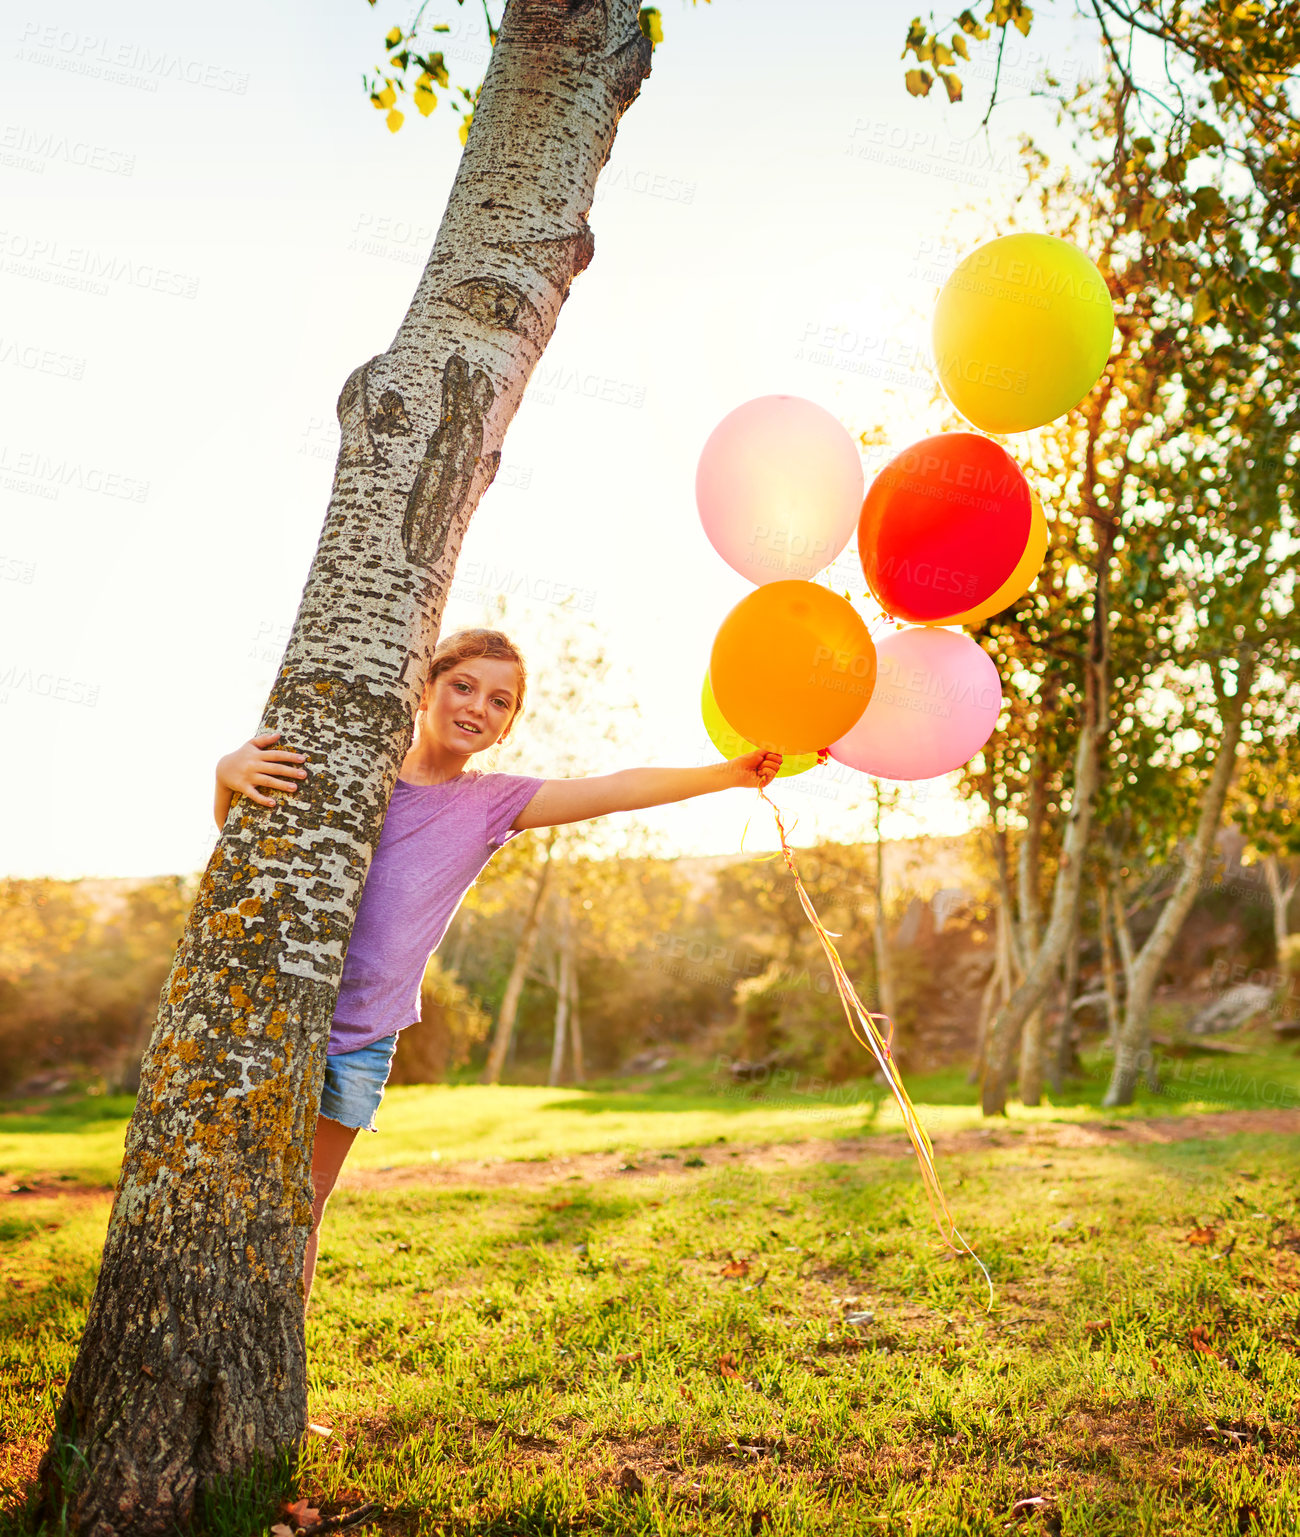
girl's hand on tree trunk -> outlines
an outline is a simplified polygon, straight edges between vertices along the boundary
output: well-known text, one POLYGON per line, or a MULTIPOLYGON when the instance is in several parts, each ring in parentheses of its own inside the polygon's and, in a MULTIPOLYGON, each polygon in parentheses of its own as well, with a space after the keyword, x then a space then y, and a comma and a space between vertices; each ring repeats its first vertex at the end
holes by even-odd
POLYGON ((281 734, 277 731, 255 737, 219 760, 216 770, 217 788, 244 795, 257 804, 268 807, 276 803, 266 790, 280 790, 291 794, 299 787, 295 781, 306 777, 306 771, 299 767, 285 766, 306 762, 305 754, 270 748, 281 734))
POLYGON ((782 765, 782 755, 773 751, 757 750, 751 753, 729 761, 728 767, 735 773, 735 784, 743 787, 764 789, 776 776, 782 765))

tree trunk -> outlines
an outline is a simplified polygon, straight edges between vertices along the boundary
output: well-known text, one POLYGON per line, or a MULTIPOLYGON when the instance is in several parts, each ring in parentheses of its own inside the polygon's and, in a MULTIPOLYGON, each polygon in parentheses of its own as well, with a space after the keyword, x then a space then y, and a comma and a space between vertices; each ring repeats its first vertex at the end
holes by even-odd
MULTIPOLYGON (((48 1519, 66 1507, 68 1528, 97 1537, 158 1537, 192 1521, 200 1492, 238 1473, 282 1462, 306 1429, 306 1382, 301 1272, 311 1213, 310 1161, 327 1040, 354 915, 424 686, 458 552, 472 513, 498 467, 504 435, 575 277, 593 256, 587 214, 619 120, 650 69, 635 3, 571 6, 552 0, 510 0, 432 255, 392 346, 351 374, 339 398, 341 441, 330 505, 286 652, 260 725, 310 755, 304 789, 266 809, 238 800, 214 852, 162 993, 88 1321, 40 1472, 48 1519)), ((252 350, 250 366, 275 366, 252 350)))
POLYGON ((568 896, 566 892, 561 898, 559 956, 552 1050, 547 1085, 554 1088, 562 1083, 571 991, 570 979, 571 949, 569 935, 571 924, 568 896))
POLYGON ((875 802, 876 862, 874 933, 874 954, 876 969, 878 1011, 888 1017, 897 1030, 897 1022, 894 1017, 896 1002, 891 959, 888 948, 886 919, 884 843, 881 832, 882 810, 880 789, 877 783, 875 802))
POLYGON ((1076 1070, 1078 1059, 1075 1043, 1074 1005, 1078 990, 1079 966, 1079 935, 1082 900, 1082 881, 1077 892, 1070 933, 1067 942, 1062 993, 1062 1014, 1049 1064, 1049 1081, 1052 1092, 1059 1094, 1067 1077, 1076 1070))
POLYGON ((1125 1015, 1111 1078, 1103 1105, 1113 1107, 1131 1104, 1138 1073, 1152 1067, 1148 1037, 1150 1008, 1158 977, 1196 897, 1212 849, 1235 768, 1244 710, 1254 680, 1255 660, 1249 654, 1239 662, 1236 694, 1220 700, 1224 728, 1213 770, 1203 793, 1195 836, 1173 890, 1152 931, 1135 958, 1125 1006, 1125 1015))
POLYGON ((532 959, 541 925, 544 903, 552 868, 552 850, 556 837, 556 829, 551 829, 544 846, 543 858, 538 872, 530 906, 517 947, 500 1008, 496 1028, 482 1077, 483 1084, 499 1083, 513 1039, 519 1001, 532 959))
POLYGON ((1280 862, 1276 855, 1271 853, 1265 856, 1263 863, 1272 906, 1276 964, 1279 971, 1285 976, 1285 961, 1286 941, 1289 936, 1288 921, 1290 904, 1295 892, 1297 883, 1294 878, 1287 882, 1283 881, 1280 862))
MULTIPOLYGON (((1017 883, 1021 956, 1027 958, 1036 954, 1040 943, 1041 909, 1039 890, 1042 832, 1045 795, 1045 754, 1041 742, 1036 745, 1026 810, 1026 828, 1017 853, 1017 883)), ((1028 1015, 1022 1028, 1018 1077, 1018 1093, 1023 1104, 1036 1107, 1041 1100, 1044 1039, 1044 1007, 1041 1001, 1028 1015)))
POLYGON ((1134 978, 1135 954, 1128 912, 1124 900, 1122 884, 1118 878, 1112 878, 1110 888, 1112 916, 1127 997, 1132 990, 1134 978))
POLYGON ((1000 943, 996 941, 998 947, 994 957, 994 964, 982 993, 977 1025, 975 1048, 972 1063, 967 1075, 967 1083, 974 1085, 981 1081, 983 1070, 988 1023, 994 1006, 994 998, 1002 988, 1002 960, 1000 943))
POLYGON ((579 988, 576 939, 572 943, 568 973, 569 991, 569 1013, 568 1018, 574 1085, 581 1086, 585 1081, 585 1062, 583 1038, 581 1028, 579 1004, 579 988))
POLYGON ((1073 768, 1073 792, 1053 894, 1052 909, 1044 938, 1018 987, 996 1015, 990 1030, 986 1069, 982 1089, 982 1108, 985 1115, 1005 1115, 1007 1086, 1014 1047, 1026 1019, 1043 998, 1061 962, 1083 868, 1098 777, 1098 727, 1094 721, 1085 721, 1079 732, 1073 768))
POLYGON ((1096 893, 1103 973, 1107 1004, 1108 1043, 1112 1051, 1117 1050, 1121 1023, 1121 1016, 1113 934, 1109 885, 1105 877, 1099 876, 1096 885, 1096 893))

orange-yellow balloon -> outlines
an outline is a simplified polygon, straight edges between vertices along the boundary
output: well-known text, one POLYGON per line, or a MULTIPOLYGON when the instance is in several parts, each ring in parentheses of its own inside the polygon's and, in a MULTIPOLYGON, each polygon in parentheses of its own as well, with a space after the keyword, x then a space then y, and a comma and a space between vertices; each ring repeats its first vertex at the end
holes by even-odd
POLYGON ((736 605, 721 624, 711 651, 709 677, 718 707, 731 727, 758 747, 790 754, 815 752, 840 739, 863 713, 874 689, 876 670, 875 648, 865 623, 847 601, 825 588, 806 581, 788 580, 762 585, 736 605))
MULTIPOLYGON (((755 744, 743 737, 730 726, 718 708, 707 671, 701 695, 701 714, 707 732, 714 745, 724 758, 729 760, 746 755, 756 750, 755 744)), ((777 777, 787 777, 804 772, 817 765, 817 753, 785 755, 777 777)))
POLYGON ((1103 275, 1083 251, 1056 236, 1016 233, 983 244, 960 263, 944 285, 936 305, 932 329, 935 363, 941 385, 953 404, 973 425, 992 433, 1017 432, 1044 425, 1077 406, 1098 380, 1109 356, 1114 326, 1113 306, 1103 275))
POLYGON ((1046 554, 1049 532, 1042 504, 1036 492, 1031 487, 1031 527, 1025 549, 1015 569, 998 590, 978 606, 941 620, 926 621, 932 625, 948 626, 959 625, 976 625, 1011 606, 1026 592, 1036 579, 1046 554))

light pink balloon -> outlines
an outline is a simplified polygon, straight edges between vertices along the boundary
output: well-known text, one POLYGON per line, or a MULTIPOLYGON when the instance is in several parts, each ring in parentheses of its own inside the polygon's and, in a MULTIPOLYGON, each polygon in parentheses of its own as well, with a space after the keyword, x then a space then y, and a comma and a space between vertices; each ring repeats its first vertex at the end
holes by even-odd
POLYGON ((966 764, 988 740, 997 722, 1002 702, 1000 679, 992 659, 969 635, 939 628, 916 627, 885 634, 876 639, 878 669, 875 690, 862 716, 848 733, 829 748, 831 758, 876 777, 895 780, 920 780, 940 775, 966 764))
POLYGON ((825 409, 797 396, 771 395, 748 401, 725 416, 703 446, 696 477, 697 505, 707 538, 728 564, 758 586, 779 580, 807 579, 838 557, 856 528, 864 493, 864 476, 858 449, 846 429, 825 409))

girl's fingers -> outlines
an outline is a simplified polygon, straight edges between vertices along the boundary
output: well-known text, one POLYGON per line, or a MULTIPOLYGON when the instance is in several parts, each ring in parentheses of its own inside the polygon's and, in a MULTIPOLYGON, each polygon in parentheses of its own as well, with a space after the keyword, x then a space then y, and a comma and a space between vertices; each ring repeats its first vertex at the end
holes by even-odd
POLYGON ((282 734, 278 731, 273 731, 252 738, 251 741, 256 744, 268 743, 277 739, 282 734))

